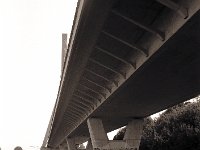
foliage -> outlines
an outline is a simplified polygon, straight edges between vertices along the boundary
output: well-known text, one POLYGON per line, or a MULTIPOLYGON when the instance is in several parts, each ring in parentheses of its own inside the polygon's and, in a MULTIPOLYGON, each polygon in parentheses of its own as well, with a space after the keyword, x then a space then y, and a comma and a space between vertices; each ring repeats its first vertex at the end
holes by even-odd
POLYGON ((157 146, 160 147, 164 150, 174 150, 178 149, 185 150, 195 150, 200 149, 200 103, 199 101, 195 103, 190 103, 180 104, 169 109, 158 118, 155 123, 156 138, 155 138, 157 146))
POLYGON ((113 140, 123 140, 125 131, 126 131, 126 127, 124 128, 123 128, 120 130, 118 132, 114 137, 113 140))
POLYGON ((153 147, 153 145, 155 145, 153 140, 151 139, 154 139, 154 133, 155 135, 154 126, 154 122, 152 118, 150 117, 149 117, 144 120, 144 124, 142 136, 141 138, 140 149, 147 150, 152 149, 153 147))
POLYGON ((15 150, 21 150, 23 149, 19 146, 18 146, 13 149, 15 150))
MULTIPOLYGON (((143 132, 140 146, 140 150, 199 150, 200 148, 200 101, 198 101, 194 103, 186 102, 188 103, 182 103, 173 107, 170 108, 160 115, 160 117, 155 120, 154 121, 150 118, 145 119, 144 128, 143 132)), ((124 133, 126 129, 125 127, 124 129, 120 130, 114 138, 115 139, 123 139, 124 133)))

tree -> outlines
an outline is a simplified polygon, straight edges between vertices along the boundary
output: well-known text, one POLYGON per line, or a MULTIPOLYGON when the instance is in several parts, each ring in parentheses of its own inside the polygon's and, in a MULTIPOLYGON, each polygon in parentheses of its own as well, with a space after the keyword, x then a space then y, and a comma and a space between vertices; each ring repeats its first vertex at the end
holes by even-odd
POLYGON ((160 116, 155 122, 155 131, 157 136, 156 141, 157 146, 158 146, 164 150, 174 150, 178 149, 185 150, 195 150, 200 149, 200 101, 199 101, 195 103, 183 103, 175 106, 169 109, 160 116))
MULTIPOLYGON (((161 114, 159 118, 155 120, 154 121, 150 118, 145 119, 144 125, 144 129, 142 135, 140 147, 140 150, 178 150, 176 149, 185 150, 199 150, 200 148, 200 101, 196 101, 198 102, 192 103, 188 102, 177 105, 168 109, 162 114, 161 114)), ((114 138, 115 139, 123 139, 124 133, 126 129, 125 128, 121 130, 120 130, 114 138)))
POLYGON ((154 122, 152 118, 150 117, 149 117, 144 120, 144 124, 143 131, 140 144, 140 149, 145 150, 152 150, 155 146, 155 141, 154 139, 155 135, 154 126, 154 122))
POLYGON ((24 150, 19 146, 18 146, 13 149, 15 150, 24 150))

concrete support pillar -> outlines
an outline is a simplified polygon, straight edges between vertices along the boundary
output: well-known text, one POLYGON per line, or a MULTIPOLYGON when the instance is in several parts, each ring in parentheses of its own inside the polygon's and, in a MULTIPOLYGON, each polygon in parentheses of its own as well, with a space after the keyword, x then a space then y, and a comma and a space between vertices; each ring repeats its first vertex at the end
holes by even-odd
MULTIPOLYGON (((87 121, 88 126, 91 139, 91 144, 92 142, 93 149, 106 150, 120 150, 124 149, 135 150, 139 150, 139 147, 142 133, 143 127, 143 119, 134 119, 130 122, 128 123, 125 135, 123 140, 113 140, 109 141, 106 133, 103 126, 102 121, 101 119, 93 118, 89 118, 87 121)), ((89 144, 87 149, 91 148, 91 146, 89 144)))
POLYGON ((134 150, 139 150, 139 147, 141 139, 143 128, 143 121, 144 123, 143 119, 136 119, 132 120, 132 121, 128 123, 124 137, 124 139, 126 143, 125 147, 128 148, 130 148, 134 150))
POLYGON ((93 148, 92 143, 90 138, 88 141, 87 147, 86 145, 86 150, 93 150, 93 148))
POLYGON ((108 144, 109 142, 107 135, 104 129, 103 124, 101 119, 93 118, 89 118, 87 121, 88 126, 91 140, 93 148, 95 149, 96 148, 100 148, 108 144))
POLYGON ((74 138, 67 138, 66 141, 67 141, 68 149, 69 150, 77 150, 75 140, 74 138))

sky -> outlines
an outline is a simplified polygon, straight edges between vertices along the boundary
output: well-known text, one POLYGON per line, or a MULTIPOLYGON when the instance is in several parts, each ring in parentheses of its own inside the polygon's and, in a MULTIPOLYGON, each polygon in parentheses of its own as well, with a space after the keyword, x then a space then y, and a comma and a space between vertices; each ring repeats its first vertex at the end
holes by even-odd
POLYGON ((70 34, 72 24, 77 1, 78 0, 0 0, 0 68, 0 146, 2 150, 13 150, 15 146, 20 146, 26 150, 31 150, 38 149, 42 144, 51 114, 57 95, 61 72, 61 57, 62 33, 70 34))

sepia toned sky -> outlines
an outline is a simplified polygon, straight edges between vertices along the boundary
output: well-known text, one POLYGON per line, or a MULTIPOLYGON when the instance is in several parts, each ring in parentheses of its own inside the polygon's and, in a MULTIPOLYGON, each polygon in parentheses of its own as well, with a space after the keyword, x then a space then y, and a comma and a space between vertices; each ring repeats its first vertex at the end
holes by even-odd
POLYGON ((77 0, 0 0, 0 68, 0 144, 1 150, 13 150, 15 146, 20 146, 26 150, 36 150, 41 146, 56 98, 60 79, 61 67, 61 55, 62 33, 66 33, 70 34, 72 24, 77 0))

